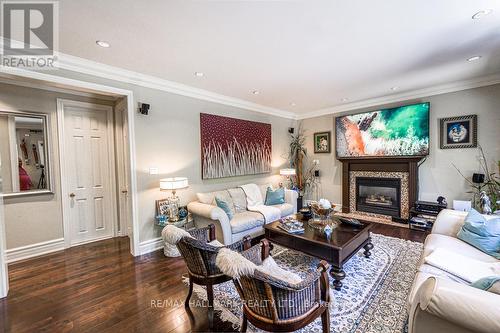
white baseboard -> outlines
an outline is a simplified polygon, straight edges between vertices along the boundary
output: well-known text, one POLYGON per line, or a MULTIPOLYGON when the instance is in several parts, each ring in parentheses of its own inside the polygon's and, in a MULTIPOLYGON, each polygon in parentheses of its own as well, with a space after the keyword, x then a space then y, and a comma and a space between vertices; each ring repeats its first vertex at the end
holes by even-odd
POLYGON ((160 237, 152 239, 140 243, 139 246, 139 251, 140 255, 146 254, 160 249, 163 248, 164 244, 163 239, 160 237))
POLYGON ((26 259, 66 249, 65 246, 64 238, 57 239, 51 240, 29 245, 6 250, 6 259, 7 263, 11 263, 17 261, 26 259))

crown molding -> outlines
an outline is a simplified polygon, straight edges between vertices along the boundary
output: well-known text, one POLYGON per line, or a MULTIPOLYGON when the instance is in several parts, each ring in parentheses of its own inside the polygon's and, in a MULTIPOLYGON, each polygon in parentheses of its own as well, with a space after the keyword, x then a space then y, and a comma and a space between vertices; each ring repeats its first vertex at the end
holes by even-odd
POLYGON ((158 90, 189 97, 258 112, 290 119, 296 119, 297 115, 291 112, 266 106, 240 99, 231 97, 202 89, 144 74, 120 68, 61 53, 58 53, 58 68, 66 70, 131 84, 139 86, 158 90))
POLYGON ((401 93, 388 95, 364 100, 318 110, 297 115, 297 119, 299 120, 323 116, 342 112, 349 111, 399 102, 426 97, 459 91, 497 84, 500 84, 500 73, 476 78, 444 84, 422 89, 406 91, 401 93))

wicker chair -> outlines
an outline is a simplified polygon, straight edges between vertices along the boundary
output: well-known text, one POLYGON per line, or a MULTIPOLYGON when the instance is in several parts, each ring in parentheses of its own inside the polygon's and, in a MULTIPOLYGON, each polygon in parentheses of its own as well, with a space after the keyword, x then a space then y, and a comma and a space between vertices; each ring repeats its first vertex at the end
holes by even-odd
MULTIPOLYGON (((231 280, 231 277, 226 276, 219 270, 215 264, 216 255, 221 247, 214 246, 208 243, 216 239, 215 234, 215 225, 212 224, 207 227, 188 231, 194 238, 184 237, 176 244, 188 268, 189 282, 189 291, 185 303, 185 307, 188 308, 193 289, 193 284, 203 285, 207 288, 209 327, 213 328, 213 318, 214 314, 213 303, 213 285, 222 283, 231 280)), ((224 247, 239 252, 251 247, 250 237, 248 236, 238 242, 224 247)))
MULTIPOLYGON (((253 276, 242 276, 233 280, 237 290, 243 302, 243 321, 241 327, 241 332, 246 332, 248 320, 256 327, 271 332, 289 332, 303 328, 321 315, 323 332, 329 332, 330 328, 329 305, 330 300, 329 281, 328 277, 329 265, 326 261, 320 261, 316 271, 310 273, 298 284, 293 285, 277 279, 256 269, 253 276)), ((259 266, 269 254, 269 244, 267 240, 263 240, 260 245, 256 245, 241 254, 259 266)))

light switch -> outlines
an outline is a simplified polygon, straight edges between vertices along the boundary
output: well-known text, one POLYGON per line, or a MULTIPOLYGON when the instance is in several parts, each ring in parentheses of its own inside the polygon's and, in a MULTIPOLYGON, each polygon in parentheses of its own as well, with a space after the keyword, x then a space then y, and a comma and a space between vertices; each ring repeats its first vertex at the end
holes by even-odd
POLYGON ((155 175, 159 174, 159 171, 157 167, 150 167, 149 170, 149 174, 151 175, 155 175))

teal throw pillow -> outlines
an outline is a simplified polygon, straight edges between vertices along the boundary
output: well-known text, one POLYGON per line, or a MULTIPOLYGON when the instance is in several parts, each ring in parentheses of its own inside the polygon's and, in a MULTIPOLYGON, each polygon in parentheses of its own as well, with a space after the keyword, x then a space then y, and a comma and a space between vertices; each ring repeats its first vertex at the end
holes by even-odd
POLYGON ((471 286, 480 289, 498 294, 500 294, 500 276, 490 276, 488 277, 482 278, 478 280, 471 284, 471 286))
POLYGON ((215 199, 217 206, 221 208, 227 215, 230 221, 233 217, 233 214, 227 202, 224 201, 216 197, 215 198, 215 199))
POLYGON ((500 260, 500 218, 491 218, 487 219, 474 209, 471 209, 466 217, 463 225, 456 236, 463 241, 500 260))
POLYGON ((277 205, 285 203, 285 192, 284 188, 279 188, 273 191, 271 187, 267 188, 266 196, 265 205, 277 205))

